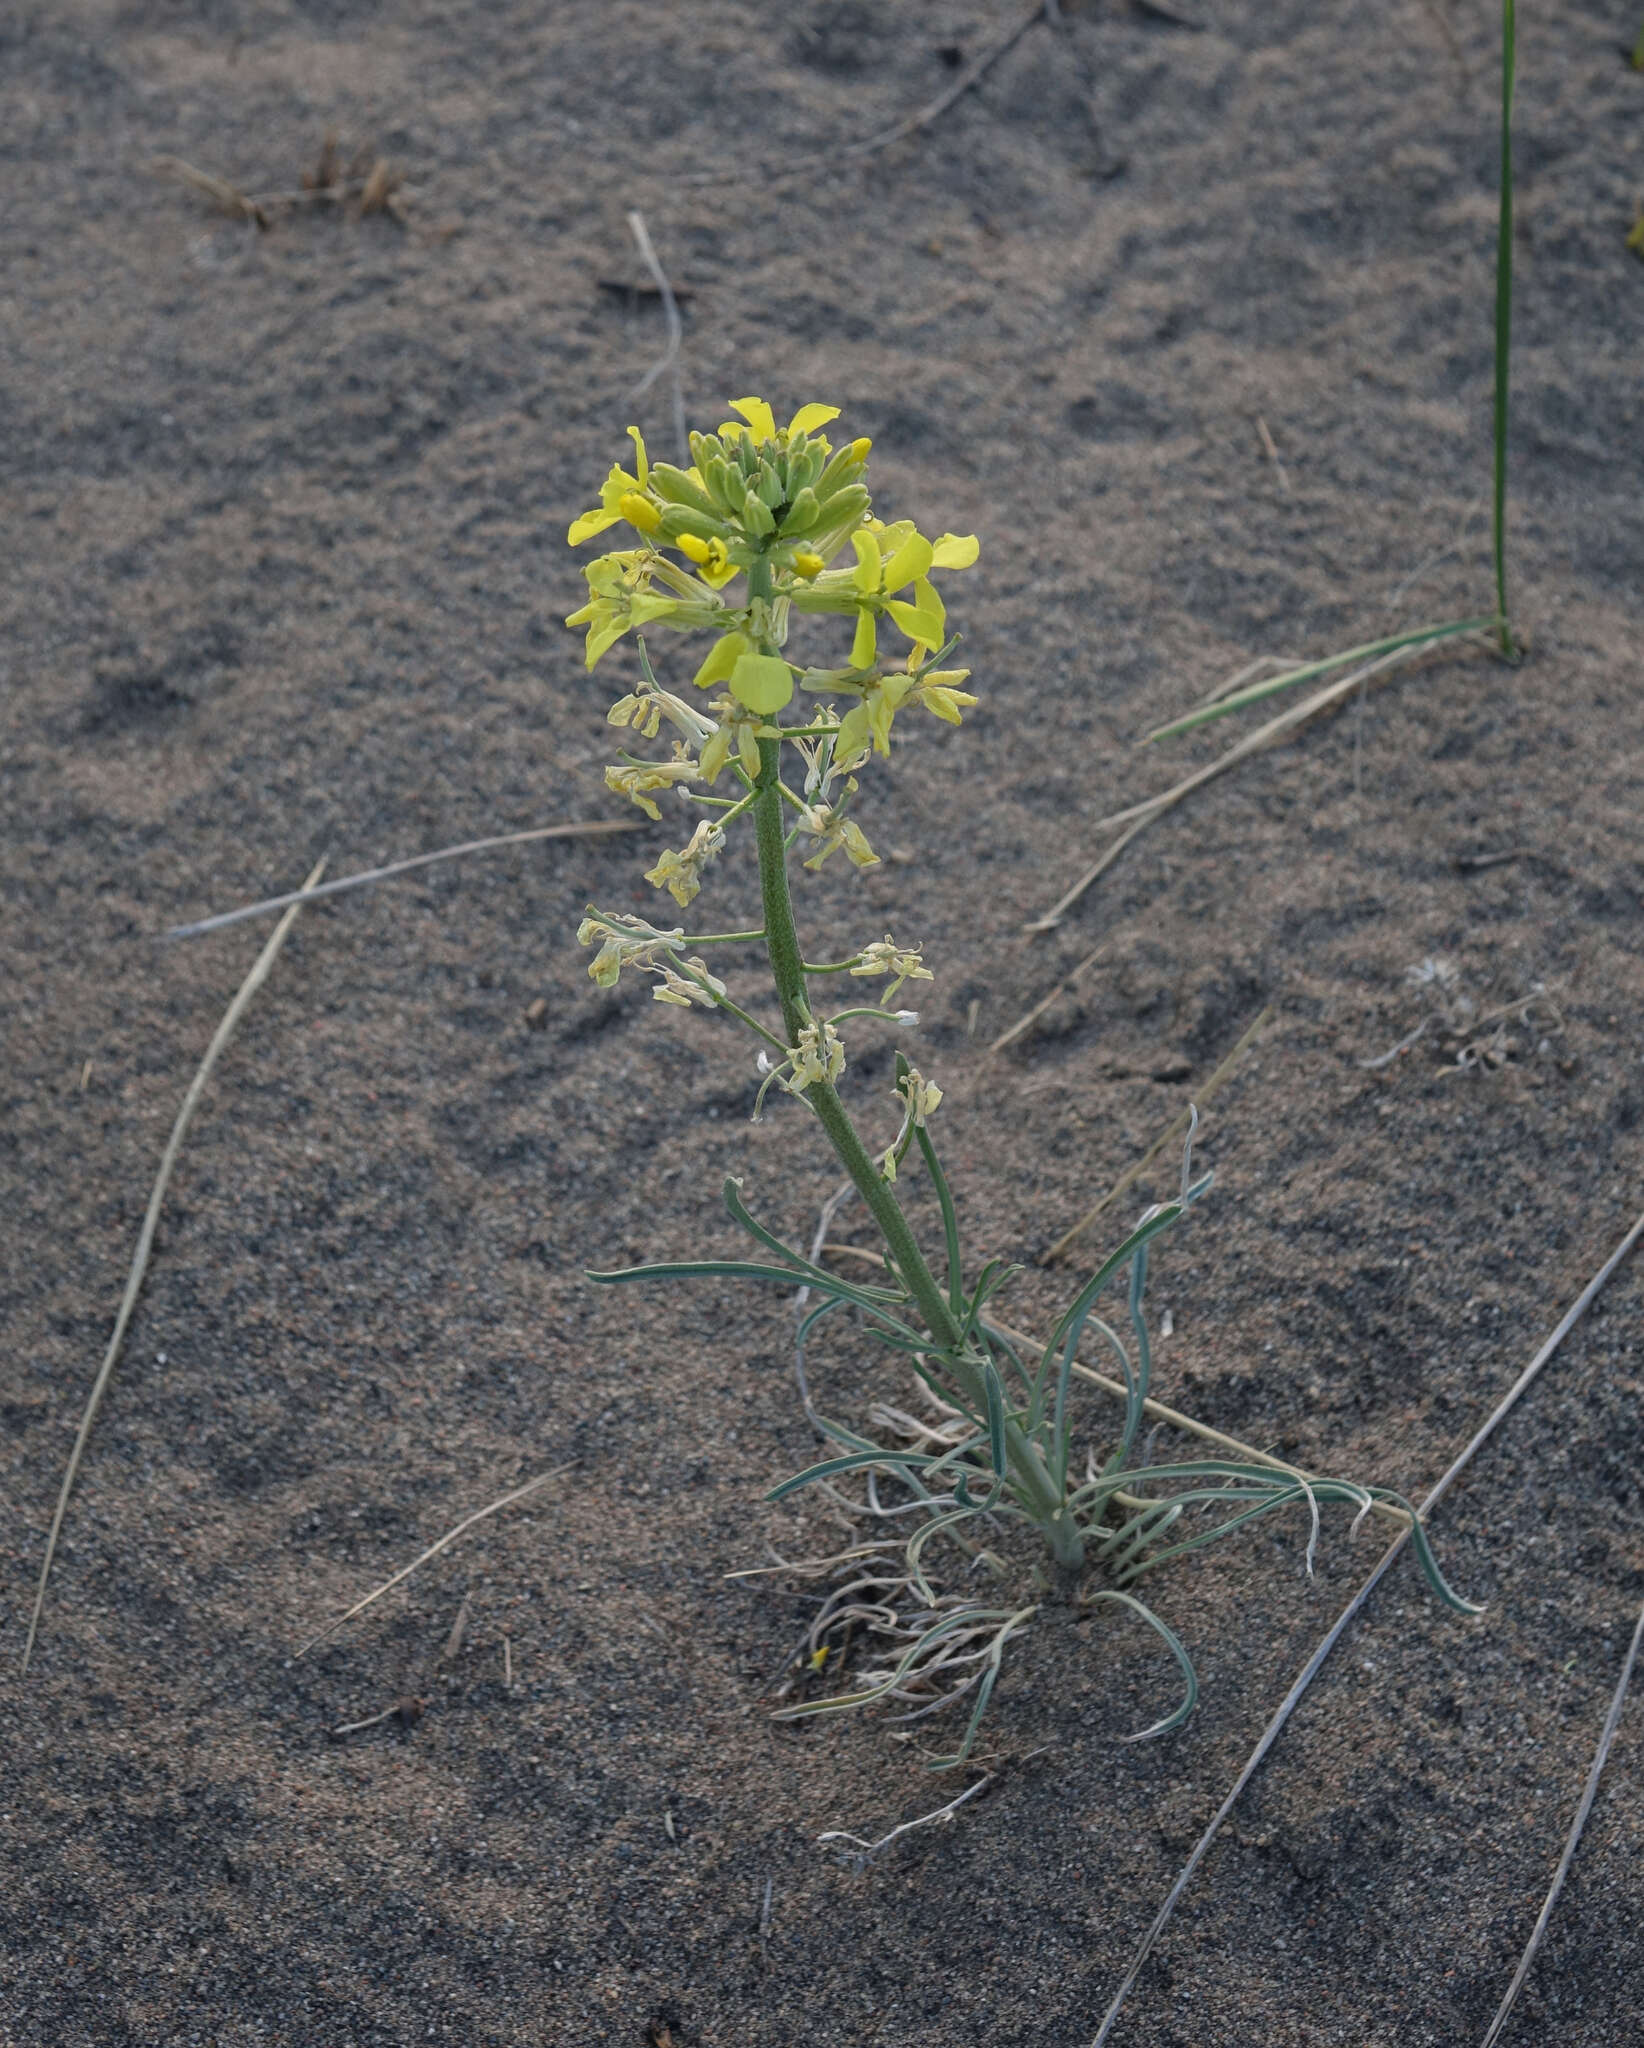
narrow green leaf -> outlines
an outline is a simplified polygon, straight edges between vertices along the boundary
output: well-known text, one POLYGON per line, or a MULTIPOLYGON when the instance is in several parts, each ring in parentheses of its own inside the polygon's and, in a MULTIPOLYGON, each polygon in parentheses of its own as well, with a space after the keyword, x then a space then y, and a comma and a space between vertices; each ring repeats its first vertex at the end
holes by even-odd
POLYGON ((823 1461, 784 1481, 765 1495, 768 1502, 777 1502, 808 1485, 842 1472, 877 1466, 892 1470, 914 1471, 928 1468, 938 1462, 925 1454, 898 1453, 877 1448, 823 1461))
POLYGON ((1492 542, 1501 653, 1510 657, 1514 650, 1508 611, 1505 556, 1505 526, 1513 253, 1513 176, 1512 119, 1516 73, 1516 0, 1502 0, 1502 75, 1497 262, 1494 335, 1492 542))
POLYGON ((1123 1605, 1137 1615, 1160 1636, 1176 1659, 1187 1683, 1183 1702, 1169 1715, 1145 1729, 1122 1739, 1131 1743, 1163 1736, 1183 1724, 1192 1713, 1198 1697, 1198 1681, 1190 1656, 1174 1631, 1156 1614, 1141 1601, 1125 1593, 1104 1589, 1092 1595, 1092 1602, 1110 1601, 1123 1605))
POLYGON ((990 1460, 996 1476, 1002 1479, 1007 1475, 1005 1397, 997 1369, 990 1357, 983 1367, 983 1380, 986 1405, 990 1460))
POLYGON ((1148 732, 1143 744, 1151 744, 1212 722, 1297 684, 1302 683, 1352 663, 1470 632, 1487 629, 1498 623, 1493 616, 1481 616, 1427 626, 1358 646, 1272 677, 1148 732))

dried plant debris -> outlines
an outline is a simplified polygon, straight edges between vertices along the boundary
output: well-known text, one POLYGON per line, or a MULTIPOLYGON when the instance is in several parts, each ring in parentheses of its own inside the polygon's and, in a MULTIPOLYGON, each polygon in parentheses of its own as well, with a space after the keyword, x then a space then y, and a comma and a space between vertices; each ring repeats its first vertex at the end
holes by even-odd
POLYGON ((153 158, 149 168, 157 175, 183 183, 210 200, 222 212, 267 232, 280 220, 302 209, 337 207, 356 220, 384 214, 403 226, 410 226, 407 204, 410 195, 402 172, 368 145, 345 154, 335 134, 329 133, 311 167, 301 172, 297 189, 249 195, 230 182, 172 155, 153 158))
POLYGON ((1383 1071, 1423 1042, 1445 1055, 1440 1073, 1493 1071, 1512 1064, 1556 1057, 1556 1047, 1566 1028, 1562 1013, 1543 982, 1535 981, 1525 995, 1503 1003, 1483 1006, 1465 987, 1460 966, 1447 955, 1428 955, 1405 970, 1405 984, 1428 1005, 1427 1014, 1386 1052, 1358 1062, 1365 1071, 1383 1071))

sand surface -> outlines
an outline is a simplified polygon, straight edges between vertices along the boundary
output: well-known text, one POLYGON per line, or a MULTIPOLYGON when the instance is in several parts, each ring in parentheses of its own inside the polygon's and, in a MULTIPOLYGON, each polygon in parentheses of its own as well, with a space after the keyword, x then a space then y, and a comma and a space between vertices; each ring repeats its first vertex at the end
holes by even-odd
MULTIPOLYGON (((1135 1625, 1040 1626, 1009 1661, 987 1726, 996 1784, 862 1870, 815 1845, 830 1826, 875 1836, 958 1788, 877 1722, 772 1725, 803 1589, 726 1574, 842 1540, 820 1505, 761 1503, 810 1453, 783 1298, 750 1290, 598 1293, 583 1268, 736 1246, 716 1199, 726 1173, 796 1242, 839 1177, 797 1105, 750 1126, 752 1064, 729 1028, 588 984, 578 914, 655 902, 641 875, 680 824, 475 857, 305 911, 211 1086, 179 1164, 144 1293, 70 1513, 32 1672, 16 1670, 57 1485, 182 1092, 269 922, 164 944, 175 922, 484 833, 619 813, 601 779, 622 655, 590 675, 561 621, 582 588, 564 533, 638 423, 668 449, 668 379, 630 397, 665 339, 624 223, 638 206, 685 301, 685 401, 709 425, 743 392, 835 402, 874 443, 878 510, 981 535, 981 565, 949 588, 981 704, 957 734, 928 720, 863 792, 881 868, 805 879, 799 916, 823 954, 894 929, 935 968, 919 1038, 971 1253, 1023 1261, 1009 1316, 1044 1329, 1078 1277, 1037 1258, 1166 1127, 1265 1004, 1276 1020, 1204 1121, 1216 1190, 1156 1264, 1160 1397, 1307 1466, 1424 1490, 1511 1381, 1644 1203, 1641 265, 1623 244, 1644 179, 1644 78, 1626 68, 1627 9, 1538 4, 1522 23, 1511 564, 1523 663, 1455 646, 1205 789, 1138 839, 1049 938, 1020 935, 1102 847, 1096 821, 1214 756, 1233 726, 1138 754, 1137 737, 1261 655, 1315 656, 1427 621, 1486 611, 1497 26, 1483 0, 1181 0, 1182 28, 1148 7, 1065 0, 937 122, 870 154, 849 150, 936 96, 1015 15, 1003 2, 406 5, 60 0, 1 21, 0 856, 4 864, 0 1625, 0 2039, 13 2048, 465 2043, 760 2048, 1081 2048, 1179 1864, 1293 1675, 1378 1549, 1332 1511, 1309 1580, 1302 1517, 1157 1574, 1152 1596, 1198 1656, 1203 1704, 1166 1742, 1118 1742, 1173 1699, 1171 1670, 1135 1625), (400 166, 405 219, 273 206, 266 233, 147 168, 164 153, 260 194, 294 193, 329 131, 400 166), (477 1506, 560 1469, 300 1661, 298 1644, 477 1506), (1004 1055, 985 1046, 1100 946, 1100 960, 1004 1055), (409 1695, 421 1714, 331 1740, 409 1695)), ((1639 1416, 1644 1266, 1629 1266, 1433 1522, 1446 1569, 1489 1613, 1458 1622, 1402 1564, 1328 1666, 1200 1875, 1113 2036, 1123 2048, 1451 2048, 1482 2036, 1549 1881, 1644 1589, 1639 1416)), ((1636 1699, 1508 2048, 1644 2037, 1644 1808, 1636 1699)), ((843 1324, 812 1360, 820 1393, 856 1422, 907 1375, 843 1324)), ((733 929, 756 903, 750 848, 722 861, 701 906, 733 929)), ((850 1103, 890 1125, 888 1053, 849 1073, 850 1103)), ((1164 1158, 1095 1233, 1096 1250, 1176 1173, 1164 1158)))

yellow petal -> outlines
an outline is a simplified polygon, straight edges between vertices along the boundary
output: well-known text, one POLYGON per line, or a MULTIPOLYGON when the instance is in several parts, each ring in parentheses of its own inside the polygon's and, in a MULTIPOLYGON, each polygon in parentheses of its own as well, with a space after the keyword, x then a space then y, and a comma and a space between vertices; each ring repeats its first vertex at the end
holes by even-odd
POLYGON ((710 651, 693 678, 695 686, 705 689, 729 679, 738 661, 751 650, 747 637, 738 632, 732 632, 722 637, 710 651))
POLYGON ((844 717, 836 735, 834 745, 834 760, 842 764, 850 762, 868 746, 870 738, 869 715, 865 704, 857 703, 844 717))
POLYGON ((618 522, 619 515, 601 507, 589 511, 574 521, 568 531, 567 542, 570 546, 577 546, 618 522))
POLYGON ((866 669, 874 664, 877 642, 875 617, 871 611, 863 610, 858 613, 851 653, 851 666, 858 669, 866 669))
POLYGON ((858 529, 849 536, 858 561, 854 576, 856 587, 865 594, 875 594, 880 587, 881 557, 878 540, 873 533, 864 529, 858 529))
POLYGON ((959 536, 945 532, 934 544, 932 566, 939 568, 965 569, 974 565, 979 555, 979 541, 975 535, 959 536))
POLYGON ((590 670, 595 666, 604 653, 620 639, 629 628, 626 621, 590 625, 585 651, 585 666, 590 670))
POLYGON ((786 662, 775 656, 749 652, 739 656, 730 675, 729 684, 732 695, 748 709, 764 716, 774 714, 791 700, 794 690, 793 672, 786 662))
POLYGON ((646 487, 649 471, 645 446, 640 430, 635 426, 629 426, 626 431, 633 441, 635 447, 637 460, 637 481, 641 490, 646 487))
POLYGON ((813 402, 800 408, 789 423, 787 435, 808 434, 840 416, 840 408, 813 402))
POLYGON ((934 559, 934 545, 915 531, 899 545, 884 568, 884 589, 895 592, 918 578, 926 577, 934 559))
POLYGON ((731 410, 746 420, 753 433, 756 442, 774 439, 776 434, 774 416, 768 403, 756 396, 730 402, 731 410))

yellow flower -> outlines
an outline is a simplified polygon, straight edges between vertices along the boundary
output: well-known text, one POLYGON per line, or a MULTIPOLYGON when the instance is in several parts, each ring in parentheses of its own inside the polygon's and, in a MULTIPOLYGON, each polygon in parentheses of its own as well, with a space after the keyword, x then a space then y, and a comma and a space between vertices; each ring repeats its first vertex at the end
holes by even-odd
POLYGON ((621 764, 606 767, 604 780, 613 793, 627 796, 654 821, 661 822, 661 814, 647 792, 670 789, 698 778, 701 772, 699 763, 692 758, 680 756, 669 762, 621 764))
POLYGON ((853 977, 869 977, 883 973, 893 977, 881 995, 881 1005, 887 1008, 908 979, 934 979, 931 971, 923 966, 920 947, 900 947, 888 933, 883 941, 872 942, 864 948, 856 964, 849 970, 853 977))
POLYGON ((591 911, 578 928, 577 941, 586 946, 598 941, 601 947, 588 971, 599 987, 614 987, 624 966, 655 968, 659 960, 678 952, 685 936, 681 927, 664 931, 635 916, 620 914, 606 915, 591 911))
POLYGON ((726 994, 726 984, 711 973, 699 956, 682 959, 680 966, 687 972, 680 972, 667 965, 657 965, 654 970, 660 977, 659 985, 653 990, 654 1000, 683 1007, 699 1006, 710 1009, 718 1007, 716 997, 726 994))
POLYGON ((725 835, 717 825, 705 820, 699 822, 687 846, 679 852, 665 852, 654 868, 646 872, 646 879, 659 888, 666 887, 682 909, 700 892, 702 870, 723 847, 725 835))
MULTIPOLYGON (((739 415, 751 430, 756 444, 778 439, 772 407, 764 400, 755 396, 730 402, 730 409, 739 415)), ((840 408, 818 403, 811 403, 799 408, 781 437, 785 443, 797 435, 807 435, 839 416, 840 408)), ((718 429, 720 434, 740 431, 732 422, 718 429)))
POLYGON ((963 709, 973 706, 978 700, 974 695, 960 690, 957 686, 969 677, 970 670, 938 671, 931 670, 918 679, 908 699, 922 704, 937 717, 953 725, 961 724, 963 709))
POLYGON ((834 1083, 843 1072, 846 1063, 844 1046, 832 1023, 817 1024, 813 1022, 802 1026, 792 1056, 791 1074, 783 1084, 791 1093, 801 1093, 814 1082, 834 1083))
POLYGON ((627 430, 636 447, 636 473, 631 474, 618 466, 613 466, 602 489, 600 505, 579 517, 568 530, 568 545, 577 546, 630 515, 622 507, 622 499, 629 494, 643 493, 647 487, 649 468, 643 439, 638 428, 630 426, 627 430))
POLYGON ((760 765, 758 741, 762 731, 766 730, 760 717, 728 695, 714 701, 711 707, 719 723, 701 749, 700 764, 702 779, 711 786, 735 752, 750 780, 757 777, 760 765))
POLYGON ((697 565, 704 580, 713 588, 720 588, 738 573, 736 565, 729 560, 725 541, 717 535, 704 539, 689 533, 681 533, 672 544, 697 565))
POLYGON ((844 814, 844 804, 858 787, 853 778, 847 781, 844 797, 839 804, 815 804, 807 806, 800 816, 799 827, 816 840, 816 851, 803 863, 808 870, 818 870, 834 851, 843 848, 853 865, 863 868, 879 864, 879 858, 856 822, 844 814))
POLYGON ((587 624, 586 664, 589 669, 630 629, 658 621, 683 628, 718 624, 726 608, 702 582, 650 550, 613 551, 586 565, 584 572, 591 594, 588 603, 566 618, 566 625, 587 624), (663 596, 653 587, 657 582, 674 595, 663 596))

